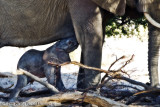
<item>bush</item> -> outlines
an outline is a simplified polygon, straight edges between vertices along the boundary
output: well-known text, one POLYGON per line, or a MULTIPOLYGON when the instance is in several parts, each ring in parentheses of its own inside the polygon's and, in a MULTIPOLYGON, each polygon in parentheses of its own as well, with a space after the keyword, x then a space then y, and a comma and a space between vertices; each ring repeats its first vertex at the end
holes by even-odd
POLYGON ((143 28, 145 31, 144 32, 147 30, 148 26, 146 19, 143 17, 136 19, 132 19, 128 17, 125 16, 121 17, 117 16, 108 21, 106 28, 106 32, 105 32, 107 37, 111 37, 112 36, 116 37, 116 36, 120 37, 123 36, 132 37, 133 35, 139 37, 137 38, 141 39, 143 38, 140 32, 142 31, 141 29, 143 28))

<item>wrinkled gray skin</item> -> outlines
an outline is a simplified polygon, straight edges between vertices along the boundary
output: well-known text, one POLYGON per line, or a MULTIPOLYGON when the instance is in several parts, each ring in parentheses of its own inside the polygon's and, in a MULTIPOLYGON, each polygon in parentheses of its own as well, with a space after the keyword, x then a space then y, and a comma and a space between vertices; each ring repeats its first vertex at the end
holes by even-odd
MULTIPOLYGON (((143 7, 147 6, 149 14, 156 20, 160 23, 160 12, 159 5, 160 0, 126 0, 109 0, 0 0, 0 46, 12 46, 23 47, 33 45, 38 45, 53 42, 57 40, 76 35, 77 40, 81 46, 82 51, 81 54, 81 63, 86 65, 100 68, 101 64, 102 49, 105 32, 105 28, 106 22, 111 14, 112 13, 118 15, 123 15, 125 12, 126 5, 135 8, 130 13, 134 12, 138 8, 140 12, 145 12, 143 7), (143 3, 144 1, 148 1, 148 3, 143 3)), ((149 69, 151 76, 151 83, 154 85, 158 83, 156 74, 158 70, 158 61, 159 39, 159 35, 160 29, 156 28, 151 25, 149 25, 150 34, 149 32, 150 39, 149 42, 149 69)), ((97 86, 99 82, 101 77, 99 72, 80 68, 78 79, 77 88, 85 88, 93 86, 97 86)))
MULTIPOLYGON (((64 39, 57 42, 55 44, 44 51, 40 51, 33 49, 30 50, 24 53, 20 59, 17 66, 17 69, 23 69, 41 78, 44 77, 46 77, 49 83, 53 85, 59 89, 57 90, 63 91, 65 88, 61 78, 61 71, 60 73, 61 67, 52 66, 48 64, 48 61, 53 62, 58 64, 71 61, 69 55, 70 52, 74 50, 78 47, 78 43, 75 37, 71 37, 71 38, 64 39)), ((18 96, 18 95, 22 88, 26 86, 28 83, 33 81, 28 77, 24 75, 18 75, 17 82, 17 83, 9 98, 9 101, 15 101, 18 96)))

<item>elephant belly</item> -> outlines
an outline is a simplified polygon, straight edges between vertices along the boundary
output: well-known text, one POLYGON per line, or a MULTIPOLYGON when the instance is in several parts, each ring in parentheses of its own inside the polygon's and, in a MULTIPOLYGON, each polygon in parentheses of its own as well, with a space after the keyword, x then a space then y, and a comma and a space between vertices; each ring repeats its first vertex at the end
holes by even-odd
POLYGON ((64 38, 75 35, 74 34, 74 32, 71 19, 68 11, 67 0, 21 0, 23 1, 15 0, 0 0, 0 45, 20 46, 39 45, 48 43, 64 38))

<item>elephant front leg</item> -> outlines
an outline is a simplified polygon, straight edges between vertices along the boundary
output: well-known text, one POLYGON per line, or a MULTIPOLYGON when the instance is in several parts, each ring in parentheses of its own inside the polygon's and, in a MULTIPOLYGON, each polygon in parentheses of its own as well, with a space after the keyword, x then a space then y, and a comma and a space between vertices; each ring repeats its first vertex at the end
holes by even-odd
MULTIPOLYGON (((100 68, 101 64, 102 49, 103 39, 102 21, 102 17, 100 9, 90 0, 70 0, 69 6, 70 12, 74 27, 77 39, 81 47, 82 51, 81 59, 81 63, 82 63, 89 66, 96 67, 100 68)), ((92 87, 96 87, 100 81, 101 77, 99 72, 87 69, 84 69, 80 68, 78 79, 78 83, 77 88, 83 89, 85 88, 92 87)))
POLYGON ((148 65, 149 73, 150 77, 151 85, 154 86, 159 84, 159 78, 158 67, 159 53, 160 49, 159 51, 160 45, 160 30, 157 28, 156 28, 149 24, 149 44, 148 59, 148 65))
POLYGON ((57 88, 59 89, 57 90, 64 91, 65 89, 65 88, 61 78, 61 72, 59 66, 58 68, 55 66, 46 65, 44 68, 45 68, 45 75, 46 77, 48 82, 57 88))

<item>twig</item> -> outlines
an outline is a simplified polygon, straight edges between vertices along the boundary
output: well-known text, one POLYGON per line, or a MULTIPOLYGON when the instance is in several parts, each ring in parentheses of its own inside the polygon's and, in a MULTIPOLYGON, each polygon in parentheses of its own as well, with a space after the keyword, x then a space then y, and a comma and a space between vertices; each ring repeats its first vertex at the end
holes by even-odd
POLYGON ((110 66, 108 70, 109 72, 110 70, 114 64, 120 60, 125 58, 125 56, 123 56, 119 58, 114 61, 110 66))
MULTIPOLYGON (((125 56, 123 56, 119 58, 114 61, 110 66, 108 70, 108 71, 112 71, 110 70, 114 64, 120 60, 125 58, 125 56)), ((108 75, 109 74, 104 74, 106 75, 102 78, 101 83, 103 82, 108 75)))
MULTIPOLYGON (((108 70, 108 71, 112 72, 110 71, 115 72, 113 73, 118 72, 119 72, 119 71, 128 75, 129 76, 126 72, 123 72, 122 68, 123 68, 128 64, 130 63, 134 56, 133 54, 132 57, 128 60, 126 61, 124 65, 117 70, 112 71, 113 70, 110 70, 112 66, 120 60, 125 58, 125 56, 119 57, 121 58, 116 59, 116 61, 114 61, 111 65, 108 70)), ((101 83, 103 82, 108 75, 109 74, 104 74, 106 75, 102 78, 101 83)))
POLYGON ((125 67, 126 65, 130 63, 134 56, 133 54, 130 59, 126 61, 124 65, 117 70, 118 71, 125 67))
POLYGON ((48 83, 43 81, 39 78, 36 76, 35 76, 28 72, 22 69, 18 69, 17 72, 19 74, 23 74, 27 76, 36 81, 45 86, 49 89, 55 93, 56 93, 60 92, 52 85, 48 83))

